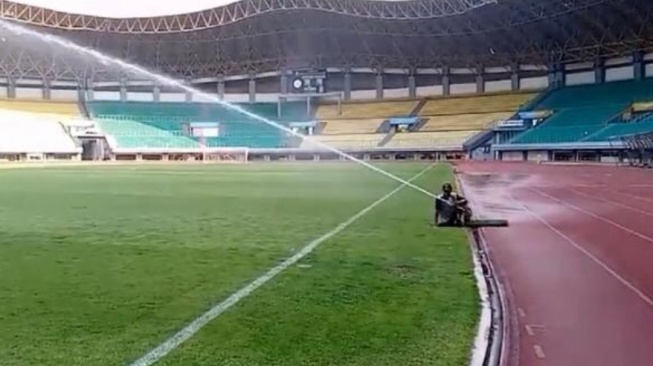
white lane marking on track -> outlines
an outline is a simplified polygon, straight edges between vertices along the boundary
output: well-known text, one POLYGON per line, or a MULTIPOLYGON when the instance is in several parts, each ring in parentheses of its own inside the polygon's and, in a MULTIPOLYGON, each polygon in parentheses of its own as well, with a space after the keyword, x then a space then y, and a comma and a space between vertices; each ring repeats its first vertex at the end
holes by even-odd
POLYGON ((550 199, 570 208, 605 222, 618 228, 640 238, 649 242, 653 243, 653 238, 650 237, 628 228, 613 221, 590 211, 574 205, 568 203, 553 196, 539 190, 535 189, 529 189, 539 195, 550 199))
MULTIPOLYGON (((376 207, 403 189, 408 184, 404 183, 391 191, 333 229, 307 244, 298 252, 253 281, 240 289, 221 302, 204 313, 145 355, 137 360, 129 364, 131 366, 149 366, 154 364, 159 361, 192 337, 201 329, 220 315, 282 272, 293 265, 316 249, 320 244, 341 232, 376 207)), ((436 164, 432 164, 408 180, 409 184, 417 179, 432 168, 436 164)))
POLYGON ((546 328, 542 325, 530 324, 525 324, 524 327, 529 336, 534 336, 536 330, 540 330, 541 331, 545 329, 546 328))
POLYGON ((545 355, 543 350, 541 346, 539 345, 534 345, 533 347, 535 354, 538 359, 545 359, 545 355))
POLYGON ((653 213, 635 208, 624 204, 607 199, 600 197, 590 195, 579 191, 575 189, 569 189, 578 195, 604 202, 608 204, 626 209, 635 212, 645 215, 653 217, 653 213))
POLYGON ((509 196, 512 201, 526 210, 531 216, 535 218, 543 224, 549 229, 567 242, 579 251, 584 254, 599 266, 602 268, 617 280, 633 292, 647 304, 653 307, 653 300, 626 279, 620 275, 610 267, 575 241, 554 227, 546 220, 544 218, 516 199, 510 194, 509 196))
POLYGON ((625 196, 642 201, 649 202, 647 203, 652 203, 653 201, 653 199, 648 199, 650 198, 643 197, 633 194, 621 191, 617 189, 613 190, 610 190, 610 192, 612 192, 625 196))
POLYGON ((523 308, 519 307, 518 309, 517 307, 517 313, 518 313, 520 317, 525 317, 526 315, 525 310, 524 312, 523 308))

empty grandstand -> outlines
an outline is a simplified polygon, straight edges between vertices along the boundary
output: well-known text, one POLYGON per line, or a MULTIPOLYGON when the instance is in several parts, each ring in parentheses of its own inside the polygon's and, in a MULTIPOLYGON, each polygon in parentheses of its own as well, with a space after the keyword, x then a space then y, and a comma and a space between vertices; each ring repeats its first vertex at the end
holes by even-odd
POLYGON ((66 120, 79 118, 79 111, 75 103, 58 103, 35 101, 0 100, 0 159, 5 160, 79 159, 81 149, 67 131, 63 124, 66 120))
POLYGON ((595 151, 622 148, 618 139, 622 136, 647 132, 651 130, 650 113, 647 108, 636 109, 637 104, 653 101, 653 83, 648 79, 640 81, 629 80, 610 82, 598 85, 587 85, 573 86, 552 90, 542 95, 539 100, 524 111, 526 115, 530 113, 547 112, 546 117, 527 123, 532 126, 504 143, 494 147, 500 151, 544 150, 547 157, 552 158, 555 150, 593 150, 599 160, 601 154, 595 151))

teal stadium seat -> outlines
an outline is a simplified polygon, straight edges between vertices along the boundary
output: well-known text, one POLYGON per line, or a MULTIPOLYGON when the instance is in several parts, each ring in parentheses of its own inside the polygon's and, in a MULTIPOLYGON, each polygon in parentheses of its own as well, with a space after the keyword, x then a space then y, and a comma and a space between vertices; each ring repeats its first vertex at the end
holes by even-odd
MULTIPOLYGON (((100 101, 86 103, 92 118, 98 120, 103 130, 114 137, 119 147, 149 147, 186 148, 199 145, 196 139, 184 135, 183 124, 189 122, 220 122, 220 136, 206 139, 206 147, 230 147, 273 148, 284 147, 286 142, 285 133, 280 130, 244 113, 236 111, 219 104, 197 103, 177 103, 117 102, 100 101)), ((305 103, 282 103, 282 115, 278 116, 277 103, 252 103, 238 106, 248 111, 284 125, 290 122, 301 122, 310 120, 305 103)))
POLYGON ((595 133, 582 141, 591 142, 600 142, 609 141, 614 138, 621 136, 632 135, 650 132, 653 131, 653 114, 649 114, 643 119, 639 120, 636 122, 628 122, 616 123, 607 125, 595 133))
POLYGON ((643 81, 624 81, 607 83, 599 85, 588 85, 568 87, 552 91, 535 105, 531 110, 551 110, 555 113, 539 125, 517 136, 509 142, 512 144, 531 144, 589 142, 607 141, 609 137, 617 135, 623 131, 639 130, 644 126, 625 126, 633 123, 607 124, 634 102, 653 100, 653 80, 648 79, 643 81), (612 125, 624 125, 620 127, 612 125))

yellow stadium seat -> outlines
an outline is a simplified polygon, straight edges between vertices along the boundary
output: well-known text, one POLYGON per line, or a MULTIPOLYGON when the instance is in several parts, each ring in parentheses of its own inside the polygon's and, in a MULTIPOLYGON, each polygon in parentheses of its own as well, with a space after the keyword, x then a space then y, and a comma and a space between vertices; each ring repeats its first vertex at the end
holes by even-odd
POLYGON ((363 119, 361 120, 343 119, 325 120, 326 124, 321 134, 327 135, 350 134, 365 134, 374 133, 383 122, 385 120, 381 118, 382 119, 363 119))
POLYGON ((304 140, 299 148, 308 149, 321 149, 320 147, 310 142, 312 141, 318 141, 339 149, 360 149, 377 147, 378 145, 385 136, 385 134, 354 134, 344 135, 320 135, 312 136, 304 140))
POLYGON ((448 132, 427 132, 399 133, 395 134, 389 142, 384 145, 384 147, 409 148, 442 148, 461 149, 463 143, 474 135, 480 131, 450 131, 448 132))
POLYGON ((401 101, 380 102, 344 103, 341 106, 341 114, 338 114, 338 106, 335 104, 330 104, 320 105, 316 112, 316 119, 320 120, 339 119, 377 118, 385 118, 399 116, 407 116, 419 102, 415 100, 403 100, 401 101))
POLYGON ((75 117, 80 117, 80 112, 77 103, 65 102, 41 101, 35 101, 31 100, 27 101, 19 100, 0 100, 0 109, 22 112, 46 114, 53 115, 75 117))
POLYGON ((422 116, 449 115, 479 113, 514 112, 522 105, 535 96, 537 94, 531 93, 515 93, 511 94, 486 95, 442 98, 428 100, 419 113, 422 116))
POLYGON ((497 113, 471 114, 447 115, 433 116, 428 118, 427 123, 419 131, 454 131, 477 130, 482 130, 489 127, 494 122, 511 118, 512 112, 499 112, 497 113))

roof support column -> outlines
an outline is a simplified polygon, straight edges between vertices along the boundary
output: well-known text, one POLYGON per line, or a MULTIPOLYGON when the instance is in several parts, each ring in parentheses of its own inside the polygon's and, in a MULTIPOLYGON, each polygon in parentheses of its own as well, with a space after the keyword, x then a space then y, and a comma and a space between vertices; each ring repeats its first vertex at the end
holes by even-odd
POLYGON ((416 85, 415 68, 411 68, 409 71, 408 80, 408 87, 409 97, 412 98, 416 98, 416 85))
POLYGON ((51 81, 48 77, 44 77, 42 81, 42 98, 45 100, 50 100, 51 98, 51 81))
POLYGON ((249 93, 249 103, 254 103, 256 100, 256 84, 255 75, 252 73, 250 73, 249 78, 249 83, 248 87, 249 93))
POLYGON ((152 89, 153 101, 157 103, 160 102, 160 98, 161 90, 159 85, 157 84, 155 84, 152 89))
POLYGON ((637 80, 643 80, 645 77, 645 66, 643 61, 643 57, 642 53, 637 51, 638 52, 634 52, 633 57, 634 79, 637 80))
POLYGON ((224 74, 219 74, 218 76, 217 91, 218 97, 220 100, 224 100, 225 88, 225 80, 224 74))
POLYGON ((594 64, 595 79, 595 83, 598 84, 603 84, 605 81, 605 72, 604 63, 602 59, 597 59, 594 64))
POLYGON ((84 100, 87 101, 93 101, 94 99, 94 91, 93 87, 94 83, 92 79, 93 78, 85 78, 87 79, 83 80, 83 85, 80 87, 82 88, 81 93, 85 93, 84 100))
POLYGON ((77 84, 77 101, 82 102, 86 101, 86 88, 85 81, 82 79, 78 79, 77 84))
POLYGON ((127 81, 124 77, 120 79, 120 89, 119 91, 120 97, 119 97, 121 102, 126 102, 127 100, 127 81))
POLYGON ((351 70, 352 69, 348 68, 345 70, 344 79, 344 100, 350 100, 351 98, 351 70))
POLYGON ((282 95, 288 93, 288 76, 287 69, 286 71, 285 69, 281 71, 280 82, 280 92, 282 95))
POLYGON ((513 91, 517 91, 521 89, 520 81, 519 68, 519 64, 514 62, 511 66, 511 90, 513 91))
POLYGON ((565 86, 565 76, 564 65, 558 64, 554 64, 549 66, 549 86, 553 88, 559 88, 565 86))
POLYGON ((12 99, 16 98, 16 81, 15 77, 9 76, 8 75, 7 82, 7 97, 12 99))
POLYGON ((477 67, 476 70, 476 92, 480 94, 485 92, 485 86, 483 72, 483 67, 477 67))
MULTIPOLYGON (((191 92, 190 91, 186 91, 185 96, 185 102, 189 103, 193 101, 193 96, 191 92)), ((191 85, 191 79, 190 77, 186 77, 185 81, 185 85, 191 85)))
POLYGON ((442 68, 442 75, 443 73, 442 80, 442 85, 443 95, 445 96, 449 96, 450 94, 450 68, 447 66, 442 68))
POLYGON ((380 99, 379 100, 384 98, 383 77, 383 68, 378 68, 376 71, 376 99, 380 99))

